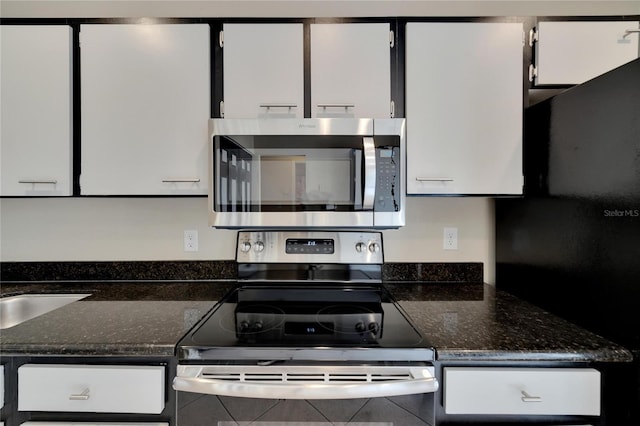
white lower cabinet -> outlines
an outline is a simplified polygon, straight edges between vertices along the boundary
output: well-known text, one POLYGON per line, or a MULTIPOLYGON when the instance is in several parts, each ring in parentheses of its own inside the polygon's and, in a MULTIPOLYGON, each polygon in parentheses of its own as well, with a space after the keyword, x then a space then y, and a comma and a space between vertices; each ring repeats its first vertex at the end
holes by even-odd
POLYGON ((25 364, 18 368, 18 411, 117 413, 159 414, 164 410, 165 400, 165 366, 77 365, 37 364, 25 364))
POLYGON ((444 372, 444 405, 446 414, 501 415, 554 415, 599 416, 601 401, 601 375, 598 370, 587 368, 493 368, 445 367, 444 372))

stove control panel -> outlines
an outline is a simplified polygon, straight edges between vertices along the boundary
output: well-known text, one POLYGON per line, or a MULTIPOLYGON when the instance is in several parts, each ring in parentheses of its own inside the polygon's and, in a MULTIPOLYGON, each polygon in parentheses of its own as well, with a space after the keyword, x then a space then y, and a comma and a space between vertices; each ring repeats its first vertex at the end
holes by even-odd
POLYGON ((240 263, 339 263, 383 264, 382 232, 340 231, 239 231, 238 235, 236 255, 236 260, 240 263))

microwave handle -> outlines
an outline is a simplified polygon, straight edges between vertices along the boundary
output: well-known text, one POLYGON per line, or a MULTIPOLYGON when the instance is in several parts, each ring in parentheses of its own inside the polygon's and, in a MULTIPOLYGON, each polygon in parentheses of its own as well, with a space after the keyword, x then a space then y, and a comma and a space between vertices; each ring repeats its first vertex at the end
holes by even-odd
POLYGON ((363 210, 373 210, 375 198, 376 180, 376 157, 375 146, 373 137, 364 137, 363 140, 365 174, 364 181, 363 202, 362 204, 363 210))

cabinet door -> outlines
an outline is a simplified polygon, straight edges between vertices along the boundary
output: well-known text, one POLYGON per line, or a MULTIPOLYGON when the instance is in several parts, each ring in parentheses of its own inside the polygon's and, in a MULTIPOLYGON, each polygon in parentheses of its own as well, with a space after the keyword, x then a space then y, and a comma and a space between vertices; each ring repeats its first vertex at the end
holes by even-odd
POLYGON ((389 118, 391 113, 390 40, 390 28, 388 23, 352 23, 348 24, 311 24, 311 117, 319 117, 389 118))
POLYGON ((1 49, 0 70, 1 81, 0 85, 1 113, 0 140, 1 174, 0 196, 67 196, 72 194, 72 29, 68 26, 19 26, 3 25, 0 30, 1 49))
POLYGON ((626 33, 627 30, 639 30, 639 21, 553 22, 540 22, 537 29, 538 39, 535 45, 535 59, 536 73, 535 84, 579 84, 620 66, 638 57, 639 51, 639 33, 626 33))
POLYGON ((521 194, 523 181, 522 162, 523 66, 523 26, 518 23, 408 23, 406 29, 406 107, 407 129, 407 193, 415 194, 521 194))
POLYGON ((223 24, 223 72, 224 118, 276 118, 280 117, 293 118, 302 118, 304 114, 304 70, 303 47, 303 24, 223 24))
POLYGON ((210 115, 210 43, 209 26, 204 24, 104 24, 81 25, 81 109, 82 142, 81 155, 81 193, 87 195, 133 195, 206 194, 208 122, 210 115))

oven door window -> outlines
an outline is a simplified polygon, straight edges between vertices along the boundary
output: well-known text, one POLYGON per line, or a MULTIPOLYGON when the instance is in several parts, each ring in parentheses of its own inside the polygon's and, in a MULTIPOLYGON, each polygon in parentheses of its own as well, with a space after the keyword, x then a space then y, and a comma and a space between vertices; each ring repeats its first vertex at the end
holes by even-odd
POLYGON ((261 399, 205 395, 178 391, 178 425, 243 426, 280 426, 287 425, 310 426, 335 426, 336 424, 348 426, 428 426, 434 424, 434 393, 378 398, 326 400, 295 400, 261 399))
POLYGON ((375 169, 375 150, 372 156, 367 151, 367 139, 374 150, 372 139, 360 136, 216 136, 214 140, 213 160, 215 176, 214 185, 214 210, 220 212, 351 211, 371 210, 373 206, 367 200, 375 190, 375 182, 367 182, 367 170, 375 169))

